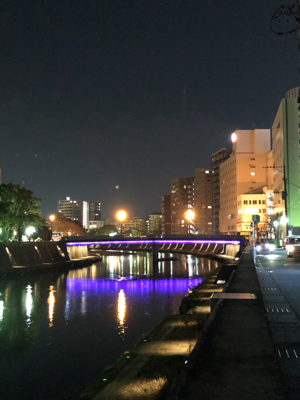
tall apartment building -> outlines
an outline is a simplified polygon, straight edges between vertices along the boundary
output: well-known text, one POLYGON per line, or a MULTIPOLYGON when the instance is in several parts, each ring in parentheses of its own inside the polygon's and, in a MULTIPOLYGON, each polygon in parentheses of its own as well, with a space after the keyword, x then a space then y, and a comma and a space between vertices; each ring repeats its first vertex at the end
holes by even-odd
POLYGON ((162 233, 162 213, 160 212, 154 212, 156 213, 152 213, 149 217, 149 226, 148 231, 150 234, 154 234, 159 235, 162 233))
POLYGON ((185 214, 188 209, 194 210, 194 205, 195 201, 194 196, 194 177, 189 177, 185 178, 178 178, 172 181, 171 184, 170 203, 171 201, 171 234, 185 234, 194 232, 194 225, 192 221, 190 222, 186 220, 185 214))
POLYGON ((212 154, 212 174, 213 172, 212 179, 212 231, 215 235, 219 233, 219 223, 220 201, 220 166, 225 160, 229 158, 230 154, 230 149, 223 148, 212 154))
POLYGON ((146 220, 142 218, 138 217, 132 217, 127 219, 122 222, 122 232, 126 234, 127 231, 134 230, 138 231, 139 233, 146 234, 147 230, 147 227, 146 220))
POLYGON ((281 240, 289 233, 286 230, 286 216, 288 219, 289 232, 294 227, 300 227, 300 150, 300 106, 297 102, 298 88, 294 88, 287 92, 285 98, 281 100, 272 128, 273 161, 274 163, 273 173, 274 195, 274 213, 278 215, 280 223, 279 228, 279 236, 281 240), (284 183, 284 168, 286 179, 286 189, 284 183))
POLYGON ((272 162, 272 157, 270 157, 270 129, 257 129, 253 130, 238 130, 232 134, 232 152, 229 158, 220 165, 220 232, 232 234, 250 232, 245 228, 249 225, 252 216, 264 208, 252 207, 252 200, 258 201, 261 200, 260 195, 258 199, 251 198, 250 207, 245 211, 239 202, 250 200, 239 197, 244 194, 261 194, 265 193, 265 200, 267 200, 267 193, 271 188, 272 183, 268 181, 269 177, 268 167, 268 163, 272 162))
POLYGON ((89 202, 89 220, 92 221, 100 221, 101 219, 101 203, 97 202, 89 202))
POLYGON ((66 217, 72 220, 72 221, 76 221, 80 222, 85 229, 89 229, 90 221, 101 221, 101 203, 91 202, 85 201, 71 200, 69 196, 64 200, 58 200, 58 212, 60 212, 66 217))
POLYGON ((70 219, 74 221, 78 221, 82 224, 83 220, 82 215, 82 201, 72 200, 68 197, 64 200, 59 200, 58 203, 58 212, 62 213, 65 217, 70 219))
POLYGON ((211 169, 202 169, 196 169, 195 173, 194 188, 194 194, 195 222, 195 231, 199 234, 213 234, 212 203, 212 196, 213 174, 211 169))
POLYGON ((169 195, 164 195, 162 198, 162 234, 165 235, 171 234, 171 196, 169 195))

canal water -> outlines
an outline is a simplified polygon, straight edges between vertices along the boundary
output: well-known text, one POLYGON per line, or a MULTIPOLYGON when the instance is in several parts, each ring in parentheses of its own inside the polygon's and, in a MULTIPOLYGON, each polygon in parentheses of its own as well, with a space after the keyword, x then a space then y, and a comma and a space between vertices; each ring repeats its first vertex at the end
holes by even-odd
POLYGON ((151 255, 144 253, 132 253, 119 256, 115 255, 104 256, 102 261, 89 267, 64 273, 44 273, 21 277, 6 281, 0 280, 0 399, 29 400, 50 400, 77 399, 86 386, 100 377, 104 369, 167 316, 178 312, 181 301, 190 288, 201 282, 206 275, 218 266, 215 261, 181 255, 178 260, 159 262, 160 279, 154 281, 149 278, 151 255))

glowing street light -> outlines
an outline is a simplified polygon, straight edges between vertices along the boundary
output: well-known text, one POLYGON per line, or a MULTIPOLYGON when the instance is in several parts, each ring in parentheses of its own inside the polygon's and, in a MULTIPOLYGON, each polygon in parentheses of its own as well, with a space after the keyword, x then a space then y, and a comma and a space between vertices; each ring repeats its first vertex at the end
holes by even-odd
POLYGON ((28 236, 32 235, 35 231, 35 228, 31 226, 30 226, 26 228, 25 232, 27 236, 28 236))
POLYGON ((120 222, 121 228, 121 236, 122 234, 122 228, 123 224, 122 223, 127 217, 127 212, 124 210, 119 210, 116 215, 117 220, 120 222))
POLYGON ((53 227, 52 223, 55 221, 56 217, 56 216, 52 214, 52 215, 49 216, 50 223, 51 227, 51 234, 53 231, 53 227))
POLYGON ((192 209, 188 209, 185 214, 185 218, 187 219, 188 223, 188 233, 190 233, 190 224, 192 219, 193 221, 195 217, 195 213, 192 209))

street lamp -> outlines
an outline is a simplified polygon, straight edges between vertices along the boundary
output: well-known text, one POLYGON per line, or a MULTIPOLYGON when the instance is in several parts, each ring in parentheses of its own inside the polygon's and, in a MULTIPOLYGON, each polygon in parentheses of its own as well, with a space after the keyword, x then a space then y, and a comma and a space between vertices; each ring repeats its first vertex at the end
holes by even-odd
POLYGON ((127 218, 127 212, 123 210, 119 210, 116 215, 117 219, 120 223, 121 227, 121 232, 120 232, 122 236, 122 224, 123 226, 122 222, 127 218))
POLYGON ((55 215, 50 215, 49 217, 51 228, 51 234, 53 232, 53 228, 52 223, 55 221, 56 217, 55 215))
POLYGON ((273 224, 275 228, 275 234, 277 243, 277 247, 279 247, 279 238, 278 231, 279 221, 275 220, 273 223, 273 224))
POLYGON ((195 213, 192 209, 188 209, 185 214, 185 218, 187 219, 188 223, 188 233, 190 233, 190 227, 191 219, 192 221, 195 217, 195 213))

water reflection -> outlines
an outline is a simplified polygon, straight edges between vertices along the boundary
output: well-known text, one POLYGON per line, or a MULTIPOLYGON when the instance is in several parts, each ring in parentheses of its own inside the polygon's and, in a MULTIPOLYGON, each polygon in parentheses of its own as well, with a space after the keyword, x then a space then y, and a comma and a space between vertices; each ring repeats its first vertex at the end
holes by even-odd
POLYGON ((26 290, 26 301, 25 299, 26 314, 27 318, 26 322, 29 326, 30 322, 31 313, 33 302, 32 289, 31 285, 27 285, 26 290))
POLYGON ((43 393, 43 400, 58 398, 76 398, 85 385, 98 378, 104 368, 131 346, 169 314, 177 312, 182 299, 189 289, 200 282, 209 271, 218 266, 215 262, 181 255, 178 261, 164 261, 159 263, 160 279, 153 281, 150 277, 151 255, 147 253, 127 253, 120 256, 104 256, 102 261, 88 268, 61 273, 43 273, 0 282, 0 373, 1 377, 0 398, 12 398, 26 400, 37 398, 43 393), (61 377, 67 370, 69 375, 77 378, 61 382, 61 388, 51 383, 61 381, 61 377), (17 385, 14 384, 15 376, 22 376, 17 385))
POLYGON ((53 325, 53 320, 54 308, 55 300, 54 291, 54 287, 51 285, 49 289, 48 306, 48 311, 49 327, 52 327, 53 325))
POLYGON ((125 324, 124 326, 126 307, 126 300, 124 291, 121 289, 118 295, 118 319, 119 324, 118 326, 120 336, 125 334, 125 324))

